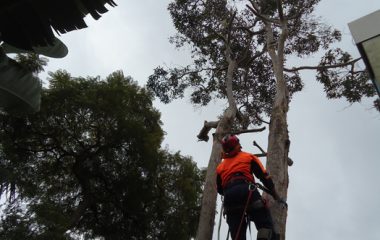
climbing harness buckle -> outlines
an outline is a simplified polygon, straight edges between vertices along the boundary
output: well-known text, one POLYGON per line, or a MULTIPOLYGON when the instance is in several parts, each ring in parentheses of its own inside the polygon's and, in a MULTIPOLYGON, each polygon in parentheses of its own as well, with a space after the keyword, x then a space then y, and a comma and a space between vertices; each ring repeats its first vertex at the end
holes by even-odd
POLYGON ((252 183, 249 183, 248 187, 249 191, 255 191, 257 188, 256 184, 252 183))

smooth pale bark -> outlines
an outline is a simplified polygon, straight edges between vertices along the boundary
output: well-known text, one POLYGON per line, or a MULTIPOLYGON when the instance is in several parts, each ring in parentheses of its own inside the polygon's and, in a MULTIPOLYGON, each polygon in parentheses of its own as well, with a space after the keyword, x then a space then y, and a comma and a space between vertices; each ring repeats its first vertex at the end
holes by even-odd
MULTIPOLYGON (((270 23, 266 22, 268 52, 271 58, 276 79, 276 93, 271 115, 269 130, 267 157, 266 167, 273 179, 278 193, 281 198, 286 199, 287 195, 289 181, 288 170, 288 156, 290 141, 289 142, 287 119, 287 114, 289 106, 289 100, 288 91, 284 77, 284 57, 284 46, 287 35, 287 27, 286 22, 282 22, 281 27, 282 31, 278 40, 277 41, 277 52, 275 49, 273 33, 270 23)), ((276 231, 280 234, 280 240, 284 240, 285 238, 286 231, 287 209, 285 209, 279 204, 273 201, 274 200, 265 193, 263 197, 269 200, 271 206, 270 209, 273 219, 276 231)))
POLYGON ((213 143, 211 155, 209 161, 203 194, 199 223, 197 231, 197 240, 212 240, 215 219, 217 194, 216 183, 216 167, 221 161, 222 148, 220 143, 221 139, 225 134, 230 132, 234 120, 237 112, 236 104, 232 92, 232 84, 233 74, 237 66, 236 61, 228 59, 229 64, 228 69, 226 83, 227 94, 229 105, 228 109, 224 113, 221 120, 219 121, 215 132, 213 135, 213 143))
MULTIPOLYGON (((287 193, 289 181, 288 172, 288 155, 290 140, 289 142, 287 123, 287 100, 279 100, 280 104, 274 107, 272 111, 271 123, 269 129, 267 164, 267 168, 274 181, 279 196, 285 199, 287 198, 287 193)), ((286 231, 287 209, 283 209, 279 204, 272 202, 270 210, 274 221, 276 231, 280 234, 280 239, 284 240, 286 231)), ((271 197, 263 196, 267 199, 272 199, 271 197)))
POLYGON ((199 222, 197 233, 197 240, 211 240, 213 233, 216 209, 217 190, 216 187, 216 166, 220 163, 221 159, 221 155, 222 149, 219 136, 226 132, 230 131, 230 122, 227 118, 220 121, 213 137, 213 143, 212 150, 207 170, 205 185, 203 193, 202 204, 199 222))

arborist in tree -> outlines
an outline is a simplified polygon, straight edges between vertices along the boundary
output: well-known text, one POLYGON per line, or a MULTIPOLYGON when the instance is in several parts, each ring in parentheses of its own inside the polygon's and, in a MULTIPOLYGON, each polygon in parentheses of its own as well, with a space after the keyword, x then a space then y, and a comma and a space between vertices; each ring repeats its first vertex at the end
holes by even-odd
POLYGON ((224 207, 230 232, 233 240, 246 240, 246 231, 249 221, 253 221, 258 231, 257 236, 257 240, 273 240, 278 238, 278 234, 274 233, 273 223, 271 215, 255 184, 255 180, 254 176, 258 178, 264 185, 268 192, 270 192, 274 199, 282 203, 284 207, 287 207, 286 202, 281 199, 275 189, 274 183, 268 173, 259 159, 253 154, 241 151, 241 146, 236 135, 227 135, 222 139, 223 155, 223 161, 217 166, 217 187, 218 193, 224 196, 224 207))

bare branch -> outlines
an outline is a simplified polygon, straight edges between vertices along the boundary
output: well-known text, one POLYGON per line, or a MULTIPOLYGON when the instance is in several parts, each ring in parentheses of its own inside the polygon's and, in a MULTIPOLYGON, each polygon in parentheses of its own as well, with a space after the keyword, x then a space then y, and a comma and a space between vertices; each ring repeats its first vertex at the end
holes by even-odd
POLYGON ((219 123, 219 121, 215 121, 211 122, 204 121, 204 125, 197 136, 197 137, 199 141, 203 141, 207 142, 209 139, 208 133, 212 128, 216 128, 219 123))
POLYGON ((267 154, 263 149, 262 147, 258 145, 256 141, 253 141, 253 145, 258 148, 259 148, 259 149, 262 153, 263 154, 267 155, 265 154, 267 154))
POLYGON ((263 128, 253 129, 242 130, 238 131, 230 132, 230 134, 232 134, 236 135, 246 133, 259 132, 263 131, 267 128, 265 127, 261 127, 263 128))
MULTIPOLYGON (((267 155, 267 154, 264 150, 260 145, 258 145, 256 141, 253 141, 253 145, 258 148, 259 148, 259 149, 261 152, 261 154, 254 154, 255 156, 260 157, 266 157, 267 155)), ((288 158, 287 162, 288 166, 292 166, 294 162, 293 161, 292 159, 288 157, 288 158)))
POLYGON ((302 70, 315 70, 328 69, 342 67, 349 66, 354 64, 358 61, 362 59, 361 58, 357 58, 345 63, 343 63, 331 65, 321 66, 323 65, 313 66, 308 66, 294 67, 290 69, 288 68, 284 68, 285 71, 290 72, 294 72, 302 70))
POLYGON ((259 115, 259 114, 256 113, 255 117, 260 121, 269 125, 270 123, 262 119, 259 115))
POLYGON ((261 152, 262 153, 256 154, 254 154, 255 156, 260 157, 266 157, 267 155, 267 153, 254 141, 253 140, 253 145, 257 147, 258 147, 261 152))
POLYGON ((253 154, 257 157, 266 157, 267 156, 266 152, 265 154, 253 154))

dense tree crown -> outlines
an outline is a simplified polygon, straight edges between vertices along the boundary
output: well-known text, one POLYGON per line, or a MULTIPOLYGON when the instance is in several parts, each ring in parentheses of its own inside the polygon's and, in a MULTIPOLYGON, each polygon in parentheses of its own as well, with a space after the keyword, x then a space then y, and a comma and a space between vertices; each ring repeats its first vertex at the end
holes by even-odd
POLYGON ((40 112, 22 117, 0 114, 0 134, 1 138, 0 159, 0 192, 2 197, 7 196, 8 200, 0 221, 0 239, 75 239, 81 236, 91 240, 98 236, 104 239, 188 239, 195 234, 195 229, 197 224, 201 186, 201 173, 191 158, 159 148, 163 137, 159 113, 152 105, 152 95, 145 89, 138 86, 130 77, 126 77, 120 72, 114 72, 104 80, 97 78, 74 78, 64 71, 59 71, 50 74, 50 87, 42 91, 42 103, 40 112))
POLYGON ((176 0, 169 5, 169 10, 178 34, 170 39, 178 48, 189 44, 192 48, 193 64, 182 68, 169 68, 157 67, 148 82, 149 86, 163 102, 167 103, 176 98, 184 96, 185 89, 191 88, 191 101, 195 104, 205 105, 215 98, 226 98, 226 87, 227 57, 231 57, 237 61, 237 69, 234 74, 233 91, 239 108, 244 117, 242 124, 252 123, 259 124, 258 117, 270 116, 275 92, 275 79, 268 48, 272 44, 277 50, 283 50, 285 67, 285 78, 290 98, 294 92, 301 91, 304 84, 300 77, 299 71, 306 69, 317 69, 317 80, 323 84, 328 98, 336 98, 345 97, 350 103, 360 101, 362 97, 371 97, 376 94, 366 71, 358 70, 355 64, 359 59, 352 59, 350 54, 340 49, 330 49, 331 44, 341 40, 341 32, 325 24, 311 14, 319 0, 296 1, 292 0, 281 1, 287 24, 287 37, 284 49, 278 49, 277 41, 280 37, 281 28, 277 8, 277 1, 233 1, 221 0, 200 1, 192 0, 188 1, 176 0), (318 66, 308 67, 286 66, 287 58, 301 58, 316 53, 322 50, 326 52, 318 66), (273 29, 272 43, 267 41, 267 30, 263 20, 268 20, 273 29), (231 49, 227 53, 226 48, 231 49))

